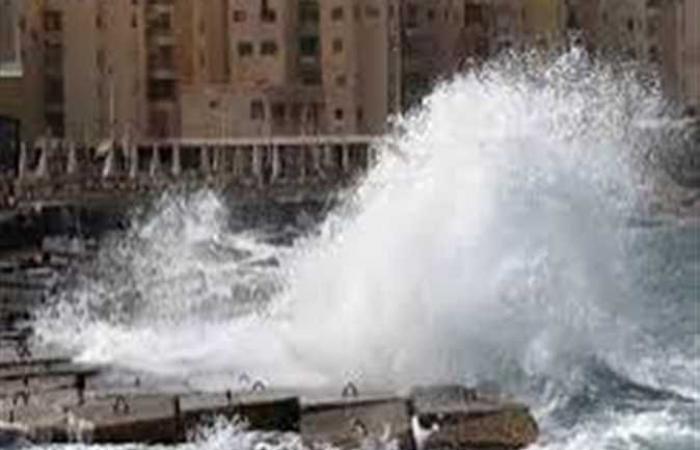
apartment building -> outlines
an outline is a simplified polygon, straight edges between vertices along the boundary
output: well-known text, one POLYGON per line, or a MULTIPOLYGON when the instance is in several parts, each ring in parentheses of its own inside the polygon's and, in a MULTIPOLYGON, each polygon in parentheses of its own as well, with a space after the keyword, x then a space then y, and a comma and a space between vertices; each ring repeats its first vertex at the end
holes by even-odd
POLYGON ((19 50, 18 21, 20 0, 0 0, 0 67, 19 62, 19 50))
POLYGON ((438 81, 508 48, 559 48, 571 30, 579 31, 583 42, 595 53, 646 61, 661 68, 668 91, 689 105, 698 105, 698 3, 694 0, 206 0, 0 0, 0 62, 14 59, 14 78, 4 80, 3 96, 21 95, 26 137, 48 134, 98 142, 105 139, 178 136, 205 137, 349 133, 382 133, 388 116, 415 105, 438 81))
POLYGON ((400 39, 398 23, 398 0, 327 0, 229 0, 227 7, 228 81, 224 83, 192 84, 183 86, 182 99, 183 136, 259 136, 337 133, 379 133, 384 127, 387 116, 399 109, 400 39))
POLYGON ((660 21, 662 32, 663 77, 666 89, 678 102, 685 106, 688 114, 700 117, 700 4, 694 0, 672 0, 664 7, 661 13, 660 21))
POLYGON ((136 115, 140 86, 138 26, 143 23, 139 8, 129 0, 98 0, 87 2, 76 0, 24 0, 19 21, 25 91, 25 101, 29 106, 29 136, 45 135, 62 136, 91 141, 95 141, 109 137, 118 130, 122 133, 138 124, 141 118, 136 115))
MULTIPOLYGON (((300 19, 300 3, 296 1, 280 0, 249 1, 245 0, 228 0, 225 5, 223 30, 226 54, 219 59, 227 61, 224 79, 203 79, 183 86, 182 99, 183 106, 182 111, 183 135, 201 137, 242 136, 263 136, 285 134, 297 134, 304 131, 303 118, 307 117, 310 109, 322 107, 323 101, 320 86, 320 64, 304 78, 300 72, 300 52, 298 44, 303 23, 300 19)), ((318 127, 309 126, 309 132, 317 131, 318 127)), ((316 43, 321 39, 315 34, 316 43)))
POLYGON ((199 3, 182 0, 151 0, 147 2, 127 0, 23 0, 19 22, 27 100, 32 106, 32 136, 43 134, 97 142, 101 140, 176 135, 179 131, 178 81, 186 78, 185 68, 194 50, 181 44, 192 41, 181 33, 193 19, 192 7, 199 3))
POLYGON ((320 3, 321 59, 326 119, 331 133, 379 133, 383 130, 388 116, 397 110, 400 83, 397 72, 398 61, 400 57, 399 44, 399 2, 394 0, 325 0, 320 3))
POLYGON ((416 104, 432 87, 437 81, 487 57, 492 51, 492 33, 494 25, 504 25, 498 34, 506 42, 513 28, 509 21, 506 25, 504 19, 520 18, 520 14, 497 15, 496 10, 503 10, 513 5, 486 0, 468 0, 461 2, 446 0, 406 0, 401 3, 402 57, 402 79, 404 107, 409 108, 416 104))

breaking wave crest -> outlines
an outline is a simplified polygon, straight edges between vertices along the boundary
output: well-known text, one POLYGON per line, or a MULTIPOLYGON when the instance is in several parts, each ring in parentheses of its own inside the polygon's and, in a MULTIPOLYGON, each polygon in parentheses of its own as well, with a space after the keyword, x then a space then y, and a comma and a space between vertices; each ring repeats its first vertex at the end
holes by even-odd
POLYGON ((275 385, 338 386, 350 378, 366 385, 403 386, 423 382, 495 382, 532 403, 550 438, 541 448, 593 448, 646 447, 626 437, 624 430, 642 428, 641 440, 668 433, 697 440, 697 424, 678 424, 667 406, 681 397, 694 401, 699 395, 693 374, 698 365, 696 342, 684 350, 678 342, 698 336, 687 326, 678 339, 661 339, 652 324, 665 299, 654 302, 639 286, 633 252, 639 251, 640 233, 626 225, 630 218, 645 214, 648 196, 659 187, 651 168, 659 147, 669 138, 643 125, 664 119, 668 109, 654 85, 640 82, 635 74, 590 62, 585 54, 575 50, 552 61, 534 55, 506 58, 440 85, 418 110, 398 121, 379 149, 382 159, 340 208, 288 246, 273 244, 257 230, 231 231, 227 203, 210 193, 164 199, 146 219, 135 221, 129 231, 103 243, 98 261, 38 319, 37 333, 45 341, 72 351, 82 360, 106 362, 147 371, 202 378, 202 387, 218 388, 217 380, 246 373, 275 385), (639 397, 617 399, 604 389, 613 379, 639 397), (665 371, 671 359, 682 371, 665 371))

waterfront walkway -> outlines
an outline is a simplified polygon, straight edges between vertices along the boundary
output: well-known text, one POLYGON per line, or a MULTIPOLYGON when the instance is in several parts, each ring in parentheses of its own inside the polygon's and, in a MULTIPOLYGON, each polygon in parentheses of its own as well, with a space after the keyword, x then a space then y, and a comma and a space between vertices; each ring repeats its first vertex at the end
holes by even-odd
POLYGON ((300 136, 290 137, 234 139, 177 139, 130 142, 109 141, 95 147, 71 141, 56 139, 43 139, 32 145, 21 145, 15 176, 0 178, 0 209, 17 209, 46 206, 123 201, 146 194, 160 192, 176 186, 222 189, 241 199, 250 200, 265 198, 282 201, 301 201, 305 199, 319 199, 345 187, 370 167, 376 159, 376 144, 379 138, 368 136, 300 136))

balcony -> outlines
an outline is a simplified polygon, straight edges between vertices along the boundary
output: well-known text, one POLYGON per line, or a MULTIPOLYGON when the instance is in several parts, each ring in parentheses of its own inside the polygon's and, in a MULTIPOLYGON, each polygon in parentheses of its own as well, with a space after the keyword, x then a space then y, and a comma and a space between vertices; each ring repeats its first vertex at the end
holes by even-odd
POLYGON ((177 74, 174 68, 170 67, 153 67, 149 66, 149 78, 153 80, 177 80, 177 74))
POLYGON ((320 64, 320 56, 317 54, 313 55, 300 55, 299 57, 299 61, 300 65, 307 67, 310 66, 319 66, 320 64))
POLYGON ((160 0, 162 1, 152 3, 147 6, 147 19, 152 19, 162 15, 168 14, 168 15, 172 14, 174 10, 174 6, 171 0, 160 0))
POLYGON ((176 40, 174 35, 169 30, 168 33, 158 34, 153 34, 149 35, 148 40, 149 46, 164 47, 172 47, 176 44, 176 40))

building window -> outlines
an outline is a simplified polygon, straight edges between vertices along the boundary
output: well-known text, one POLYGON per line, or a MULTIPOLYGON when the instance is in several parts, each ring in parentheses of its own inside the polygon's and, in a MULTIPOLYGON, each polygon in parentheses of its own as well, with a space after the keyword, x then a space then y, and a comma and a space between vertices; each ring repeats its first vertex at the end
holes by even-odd
POLYGON ((172 80, 149 80, 148 85, 148 99, 157 101, 162 100, 174 100, 176 96, 176 91, 175 82, 172 80))
POLYGON ((60 11, 46 11, 44 15, 44 30, 48 32, 62 31, 62 17, 60 11))
POLYGON ((138 19, 136 14, 134 13, 133 12, 131 19, 131 27, 133 28, 137 28, 138 26, 138 19))
POLYGON ((336 77, 336 85, 339 87, 343 87, 347 85, 347 77, 344 75, 340 75, 336 77))
POLYGON ((652 63, 656 64, 660 63, 660 55, 658 47, 656 45, 652 45, 649 49, 649 58, 652 63))
POLYGON ((105 54, 104 49, 101 48, 97 50, 96 55, 96 63, 97 67, 100 72, 103 72, 105 68, 105 54))
POLYGON ((344 11, 342 7, 336 7, 332 9, 331 13, 331 17, 333 21, 339 21, 343 19, 344 17, 344 11))
POLYGON ((418 6, 412 2, 407 5, 406 16, 406 27, 410 28, 414 28, 418 26, 418 6))
POLYGON ((264 41, 261 45, 261 50, 260 50, 262 55, 274 55, 277 53, 278 49, 277 43, 274 41, 264 41))
POLYGON ((435 10, 431 8, 432 9, 428 9, 427 14, 427 18, 429 22, 433 22, 435 19, 435 10))
POLYGON ((60 78, 47 78, 45 81, 45 89, 44 98, 46 103, 51 104, 64 103, 64 96, 63 83, 60 78))
POLYGON ((272 105, 272 117, 275 122, 280 124, 285 122, 286 116, 286 105, 283 103, 276 103, 272 105))
POLYGON ((63 61, 63 48, 62 44, 52 43, 47 43, 45 49, 44 59, 45 65, 49 68, 56 69, 61 68, 63 61))
POLYGON ((369 18, 375 19, 380 17, 380 11, 378 7, 368 5, 365 9, 365 15, 369 18))
POLYGON ((635 28, 635 24, 633 19, 629 18, 627 22, 627 27, 630 32, 633 32, 635 28))
POLYGON ((341 108, 336 108, 334 112, 334 117, 336 121, 342 121, 344 118, 344 110, 341 108))
POLYGON ((301 104, 296 102, 292 104, 291 111, 291 117, 294 122, 297 123, 301 120, 302 114, 302 109, 303 109, 301 104))
POLYGON ((233 13, 233 21, 236 22, 244 22, 246 19, 246 11, 244 10, 235 10, 233 13))
POLYGON ((64 117, 62 113, 46 113, 45 118, 49 132, 52 137, 64 137, 64 117))
POLYGON ((361 19, 361 9, 359 5, 355 5, 353 9, 354 13, 354 16, 355 20, 359 22, 361 19))
POLYGON ((171 18, 169 13, 165 12, 160 14, 159 14, 149 21, 149 28, 155 31, 166 32, 171 30, 171 18))
POLYGON ((343 40, 340 38, 335 38, 333 41, 333 52, 336 53, 341 53, 343 50, 343 40))
POLYGON ((261 0, 261 8, 260 13, 261 21, 271 23, 276 21, 276 14, 275 10, 271 9, 268 3, 268 0, 261 0))
POLYGON ((265 120, 265 110, 263 102, 260 100, 252 100, 250 107, 250 118, 253 120, 265 120))
POLYGON ((170 116, 167 111, 163 111, 155 110, 150 112, 149 117, 149 130, 151 135, 155 137, 164 138, 168 137, 170 129, 170 116))
POLYGON ((464 12, 464 26, 467 27, 479 24, 484 23, 484 19, 482 7, 476 4, 466 4, 464 12))
POLYGON ((276 21, 276 12, 273 10, 267 10, 261 17, 262 22, 273 23, 276 21))
POLYGON ((301 73, 301 80, 303 85, 310 86, 314 86, 322 84, 321 70, 316 69, 314 70, 306 70, 301 73))
POLYGON ((317 0, 307 0, 301 2, 299 6, 299 21, 302 23, 318 23, 320 18, 319 9, 319 5, 317 0))
POLYGON ((299 50, 301 56, 314 56, 318 55, 319 45, 319 36, 302 36, 299 40, 299 50))
POLYGON ((251 42, 244 41, 246 42, 239 42, 238 47, 238 52, 239 56, 244 57, 251 56, 253 53, 253 46, 251 42))

